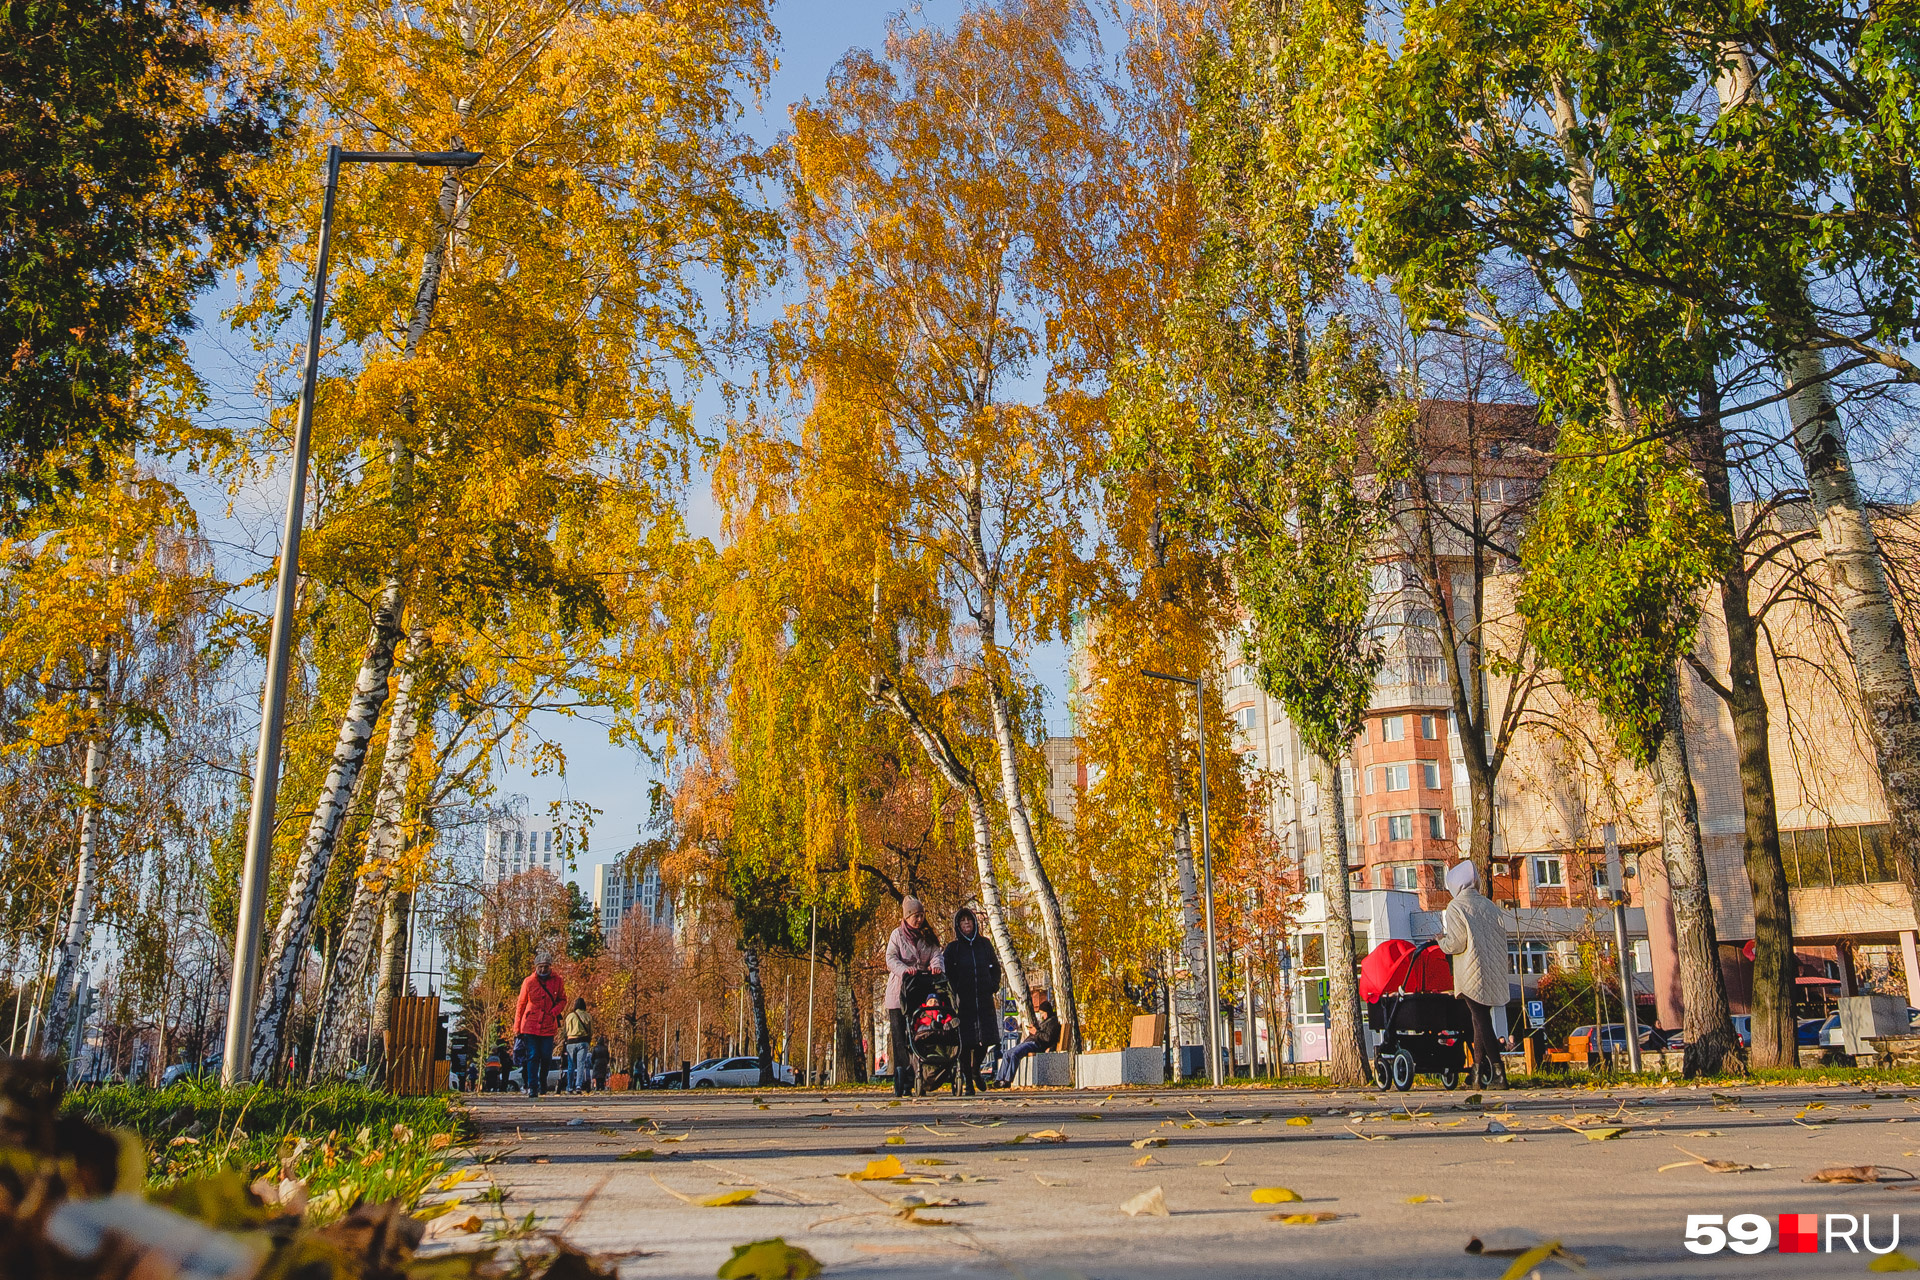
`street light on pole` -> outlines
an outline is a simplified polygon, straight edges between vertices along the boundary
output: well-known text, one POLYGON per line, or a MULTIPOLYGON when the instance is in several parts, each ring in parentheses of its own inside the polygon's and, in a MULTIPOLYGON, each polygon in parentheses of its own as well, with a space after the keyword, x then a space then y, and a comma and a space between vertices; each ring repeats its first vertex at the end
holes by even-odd
POLYGON ((1195 689, 1198 726, 1200 801, 1200 823, 1203 867, 1202 874, 1205 938, 1206 990, 1205 1047, 1209 1062, 1209 1076, 1213 1086, 1218 1087, 1223 1083, 1220 1056, 1219 1006, 1208 812, 1209 800, 1204 730, 1204 670, 1197 677, 1185 677, 1143 669, 1140 674, 1156 679, 1186 685, 1195 689))
POLYGON ((327 151, 326 176, 303 375, 269 649, 240 898, 222 1072, 223 1084, 243 1083, 250 1073, 251 1044, 277 794, 292 628, 319 350, 323 333, 330 236, 340 168, 343 163, 388 163, 459 169, 469 168, 482 158, 480 153, 464 151, 420 152, 345 151, 333 144, 327 151))

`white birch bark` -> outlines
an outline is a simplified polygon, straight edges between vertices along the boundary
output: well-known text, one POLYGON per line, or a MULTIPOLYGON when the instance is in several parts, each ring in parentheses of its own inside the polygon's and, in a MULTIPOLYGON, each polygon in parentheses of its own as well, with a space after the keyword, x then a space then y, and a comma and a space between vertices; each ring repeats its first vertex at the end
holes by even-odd
POLYGON ((89 691, 88 705, 94 716, 94 726, 88 740, 83 777, 84 792, 74 892, 53 982, 42 1049, 49 1057, 61 1057, 72 1034, 91 923, 91 911, 97 874, 101 805, 99 795, 105 756, 104 693, 105 659, 93 654, 88 661, 89 691))
POLYGON ((415 688, 419 663, 430 641, 423 627, 414 625, 395 677, 388 732, 368 836, 365 862, 358 875, 352 904, 323 983, 309 1081, 315 1081, 344 1072, 350 1058, 346 1025, 368 963, 373 929, 403 843, 405 808, 420 720, 415 688))
POLYGON ((1062 1047, 1079 1051, 1081 1038, 1074 995, 1071 957, 1059 901, 1039 856, 1033 835, 1026 796, 1019 784, 1017 756, 1010 711, 997 679, 990 670, 985 679, 999 760, 1002 796, 1020 869, 1042 917, 1043 933, 1048 949, 1053 989, 1051 994, 1055 1010, 1068 1043, 1062 1047))
POLYGON ((283 906, 268 953, 251 1054, 250 1079, 271 1080, 308 947, 312 923, 337 843, 388 689, 400 627, 402 588, 397 580, 387 582, 375 610, 368 642, 336 739, 331 763, 289 880, 283 906))
POLYGON ((1007 925, 991 845, 990 813, 976 775, 958 756, 950 742, 921 715, 918 708, 893 683, 876 680, 868 685, 868 699, 901 718, 936 770, 951 788, 961 793, 967 803, 983 909, 987 917, 989 933, 998 954, 1006 980, 1023 1008, 1033 1015, 1032 994, 1021 957, 1014 948, 1007 925))

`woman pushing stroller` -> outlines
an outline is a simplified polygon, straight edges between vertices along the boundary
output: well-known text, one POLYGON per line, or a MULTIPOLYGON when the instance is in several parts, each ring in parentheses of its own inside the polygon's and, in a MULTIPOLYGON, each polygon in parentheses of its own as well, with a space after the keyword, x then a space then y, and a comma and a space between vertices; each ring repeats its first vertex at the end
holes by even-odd
POLYGON ((1509 993, 1507 970, 1507 933, 1499 908, 1478 890, 1475 865, 1467 860, 1448 869, 1444 881, 1452 896, 1443 914, 1443 932, 1437 943, 1443 952, 1454 957, 1454 989, 1466 1001, 1472 1022, 1475 1083, 1483 1087, 1506 1087, 1506 1073, 1491 1021, 1491 1008, 1506 1006, 1509 993))
POLYGON ((889 937, 885 955, 888 974, 884 1004, 889 1016, 890 1036, 889 1054, 894 1068, 894 1091, 896 1097, 905 1097, 913 1091, 913 1052, 907 1014, 903 998, 905 982, 910 975, 943 972, 945 961, 938 936, 927 920, 923 905, 917 897, 908 895, 901 902, 902 922, 889 937))

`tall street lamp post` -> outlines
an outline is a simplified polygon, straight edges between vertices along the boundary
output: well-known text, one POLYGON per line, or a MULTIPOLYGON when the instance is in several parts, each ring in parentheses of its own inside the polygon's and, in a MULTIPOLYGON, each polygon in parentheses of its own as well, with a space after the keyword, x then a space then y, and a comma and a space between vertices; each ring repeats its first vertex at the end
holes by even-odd
POLYGON ((1197 677, 1186 677, 1141 669, 1141 674, 1152 678, 1190 686, 1195 689, 1198 727, 1200 802, 1200 824, 1203 868, 1202 873, 1205 937, 1206 987, 1205 1048, 1208 1056, 1210 1081, 1216 1088, 1223 1084, 1220 1045, 1220 1021, 1215 938, 1213 886, 1211 871, 1208 805, 1209 800, 1204 730, 1204 670, 1197 677))
POLYGON ((323 332, 330 238, 340 168, 343 163, 383 163, 459 169, 471 167, 483 157, 474 151, 388 152, 344 151, 335 144, 327 152, 326 179, 300 399, 263 698, 263 717, 258 743, 238 917, 222 1074, 225 1085, 243 1083, 250 1074, 251 1044, 277 794, 300 543, 318 360, 323 332))

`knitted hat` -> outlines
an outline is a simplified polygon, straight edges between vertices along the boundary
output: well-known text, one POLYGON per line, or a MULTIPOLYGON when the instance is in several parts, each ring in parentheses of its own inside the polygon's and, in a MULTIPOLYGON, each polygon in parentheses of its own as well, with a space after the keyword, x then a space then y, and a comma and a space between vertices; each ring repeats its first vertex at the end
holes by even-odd
POLYGON ((924 914, 923 905, 917 897, 909 895, 903 898, 901 905, 902 918, 904 919, 918 913, 924 914))
POLYGON ((1477 873, 1474 864, 1470 861, 1464 861, 1449 868, 1446 873, 1445 884, 1448 891, 1457 892, 1476 883, 1477 873))

